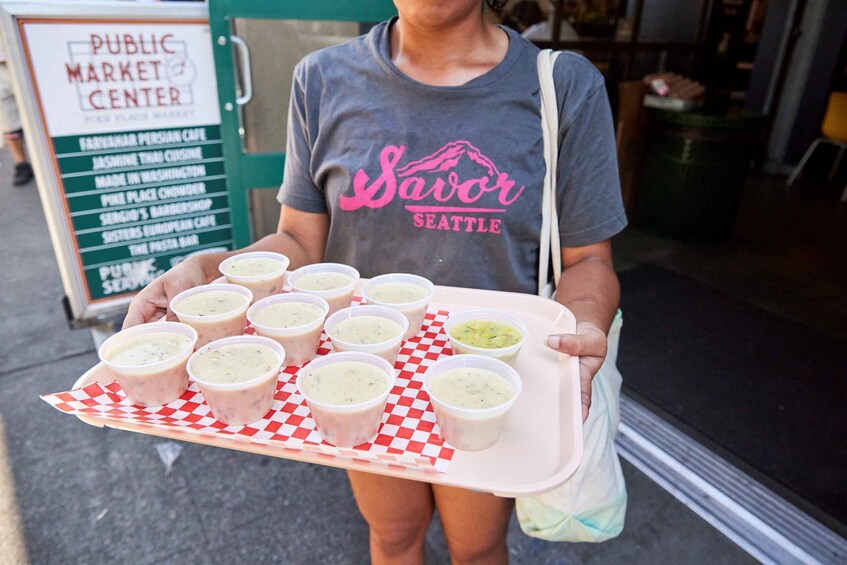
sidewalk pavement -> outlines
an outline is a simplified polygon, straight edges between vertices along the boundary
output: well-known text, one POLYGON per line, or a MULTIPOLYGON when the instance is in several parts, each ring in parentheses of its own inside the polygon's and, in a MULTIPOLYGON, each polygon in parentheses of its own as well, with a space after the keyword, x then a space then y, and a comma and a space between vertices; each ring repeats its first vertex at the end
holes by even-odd
MULTIPOLYGON (((116 563, 139 564, 184 563, 368 563, 367 527, 358 512, 343 470, 180 442, 183 451, 168 474, 155 446, 166 441, 152 436, 89 426, 46 405, 37 395, 65 390, 98 359, 89 332, 68 330, 60 304, 62 287, 34 182, 23 188, 11 187, 11 159, 3 152, 0 171, 0 289, 0 416, 5 422, 5 446, 0 434, 0 464, 5 456, 12 469, 14 488, 0 475, 0 564, 25 562, 20 542, 24 541, 31 563, 116 563), (21 517, 14 515, 15 498, 15 494, 21 517)), ((509 532, 510 557, 515 564, 592 563, 688 563, 692 564, 753 563, 753 559, 634 468, 623 463, 630 496, 625 530, 619 538, 600 545, 550 543, 523 536, 514 517, 509 532)), ((430 564, 450 562, 439 522, 435 519, 427 537, 427 553, 430 564)))

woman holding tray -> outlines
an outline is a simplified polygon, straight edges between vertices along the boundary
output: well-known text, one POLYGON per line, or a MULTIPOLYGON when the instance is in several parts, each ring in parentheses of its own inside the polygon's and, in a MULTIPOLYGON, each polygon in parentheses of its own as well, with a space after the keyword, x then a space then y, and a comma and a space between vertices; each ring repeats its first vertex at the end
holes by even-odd
MULTIPOLYGON (((296 66, 291 97, 284 180, 278 198, 282 205, 278 231, 247 248, 280 252, 291 258, 291 268, 326 260, 353 265, 367 278, 389 272, 409 272, 427 277, 437 284, 536 294, 542 185, 545 169, 536 64, 537 48, 514 32, 487 22, 481 0, 394 0, 400 17, 376 26, 366 36, 310 54, 296 66)), ((590 406, 591 380, 606 356, 606 335, 618 306, 619 286, 613 269, 609 239, 627 225, 620 196, 612 121, 602 76, 588 61, 575 54, 562 53, 554 68, 560 120, 556 200, 558 204, 564 272, 555 297, 577 316, 577 335, 549 336, 549 346, 580 358, 584 419, 590 406)), ((507 562, 506 533, 514 501, 461 489, 358 472, 348 473, 361 512, 370 526, 370 544, 373 562, 423 563, 425 533, 437 506, 454 562, 507 562)), ((184 289, 216 279, 220 262, 235 252, 193 256, 150 284, 132 302, 124 326, 155 320, 167 312, 168 300, 184 289)))

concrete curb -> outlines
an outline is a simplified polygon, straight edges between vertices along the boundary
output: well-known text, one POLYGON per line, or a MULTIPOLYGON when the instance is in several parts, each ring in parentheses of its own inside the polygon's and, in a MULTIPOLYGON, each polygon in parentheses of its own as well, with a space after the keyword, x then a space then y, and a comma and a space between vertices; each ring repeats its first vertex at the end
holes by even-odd
POLYGON ((16 499, 14 480, 6 447, 5 422, 0 415, 0 565, 25 565, 29 563, 21 518, 16 499))

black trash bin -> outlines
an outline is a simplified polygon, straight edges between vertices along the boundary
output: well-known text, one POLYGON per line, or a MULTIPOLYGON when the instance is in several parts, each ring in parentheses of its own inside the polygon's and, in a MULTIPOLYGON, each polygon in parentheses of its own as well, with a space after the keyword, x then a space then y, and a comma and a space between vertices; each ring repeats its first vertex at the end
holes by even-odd
POLYGON ((743 188, 746 182, 750 165, 761 145, 764 126, 764 116, 756 114, 717 115, 705 113, 652 110, 650 116, 650 128, 636 210, 638 222, 657 226, 678 237, 707 241, 721 241, 731 234, 736 218, 743 188))

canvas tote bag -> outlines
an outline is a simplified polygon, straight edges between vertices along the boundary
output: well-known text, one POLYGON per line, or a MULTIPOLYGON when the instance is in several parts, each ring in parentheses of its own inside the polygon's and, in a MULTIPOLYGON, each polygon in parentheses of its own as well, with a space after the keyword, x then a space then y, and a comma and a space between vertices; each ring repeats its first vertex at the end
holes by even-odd
MULTIPOLYGON (((549 541, 600 542, 616 537, 623 530, 627 501, 627 493, 618 455, 614 443, 619 421, 619 401, 622 378, 616 367, 616 362, 622 318, 619 310, 608 335, 608 351, 605 361, 592 382, 592 404, 583 429, 584 451, 580 466, 568 481, 553 491, 537 496, 517 498, 516 511, 521 528, 527 535, 549 541)), ((546 169, 542 202, 541 259, 539 263, 539 295, 552 298, 562 272, 557 208, 555 195, 558 148, 558 107, 553 79, 553 66, 559 53, 544 49, 538 56, 538 71, 541 88, 541 109, 546 169), (548 264, 553 264, 552 282, 548 283, 548 264), (551 256, 549 262, 544 256, 549 248, 551 256)))

